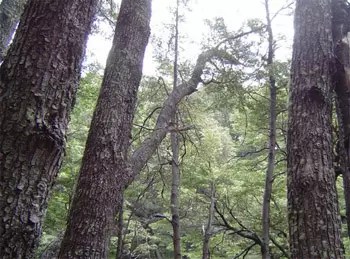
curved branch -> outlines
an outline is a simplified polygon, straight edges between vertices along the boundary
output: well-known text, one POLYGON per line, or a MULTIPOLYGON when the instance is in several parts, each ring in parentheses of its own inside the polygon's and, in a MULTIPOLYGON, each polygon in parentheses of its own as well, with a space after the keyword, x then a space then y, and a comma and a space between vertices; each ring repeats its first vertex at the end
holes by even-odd
POLYGON ((177 104, 185 97, 197 91, 198 84, 202 82, 201 77, 207 61, 216 56, 217 52, 215 48, 201 53, 198 58, 191 77, 188 81, 184 82, 174 89, 169 95, 165 101, 163 106, 158 116, 155 128, 152 134, 142 142, 141 146, 134 151, 131 156, 129 161, 129 165, 131 170, 129 180, 127 184, 128 186, 142 169, 151 156, 169 131, 169 125, 171 117, 175 113, 177 104))
MULTIPOLYGON (((196 91, 199 83, 204 83, 201 77, 206 65, 211 59, 220 57, 227 60, 227 55, 221 50, 218 48, 225 42, 239 38, 258 31, 263 28, 259 28, 250 31, 241 33, 226 39, 213 48, 201 53, 198 57, 190 79, 180 84, 171 92, 165 101, 157 120, 154 130, 150 136, 143 141, 139 148, 136 149, 131 155, 129 161, 129 178, 126 184, 126 188, 130 184, 139 173, 150 158, 169 131, 170 121, 171 117, 175 113, 177 105, 184 97, 190 95, 196 91)), ((233 59, 228 61, 233 62, 233 59)), ((235 64, 239 62, 234 61, 235 64)))
POLYGON ((239 225, 243 228, 241 229, 239 229, 234 227, 228 222, 223 214, 224 213, 221 213, 217 206, 217 204, 215 204, 214 207, 216 212, 219 216, 223 223, 220 223, 220 225, 224 227, 228 230, 232 231, 231 235, 232 234, 237 234, 242 237, 245 238, 249 239, 255 242, 255 244, 258 244, 262 249, 263 245, 262 241, 260 238, 257 234, 251 231, 247 228, 241 224, 239 225))

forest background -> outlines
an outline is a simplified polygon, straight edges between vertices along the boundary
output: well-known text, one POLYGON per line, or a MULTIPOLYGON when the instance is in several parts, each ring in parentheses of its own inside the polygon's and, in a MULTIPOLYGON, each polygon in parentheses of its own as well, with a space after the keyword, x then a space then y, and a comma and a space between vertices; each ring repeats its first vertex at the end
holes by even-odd
MULTIPOLYGON (((269 77, 272 66, 276 85, 276 127, 275 168, 271 181, 273 188, 271 199, 269 250, 272 258, 289 258, 288 241, 286 182, 286 149, 288 86, 293 29, 292 18, 294 5, 292 1, 270 1, 270 14, 272 18, 274 61, 269 64, 269 36, 265 29, 266 19, 265 2, 253 0, 245 3, 222 0, 214 1, 179 1, 178 50, 175 46, 176 32, 176 1, 154 0, 151 28, 152 33, 144 64, 144 74, 138 96, 136 115, 134 120, 131 153, 152 132, 160 108, 172 89, 175 53, 178 53, 178 79, 180 83, 188 80, 198 55, 211 47, 224 45, 225 55, 209 63, 204 72, 204 81, 195 93, 185 98, 179 105, 177 114, 180 149, 179 165, 181 179, 179 189, 179 214, 181 230, 181 253, 183 258, 202 258, 205 244, 210 239, 209 253, 211 258, 261 258, 262 242, 261 218, 268 160, 269 144, 270 90, 269 77), (240 34, 244 35, 225 42, 230 36, 240 34)), ((51 196, 44 223, 43 234, 37 256, 41 258, 53 258, 51 253, 57 248, 64 232, 92 116, 102 79, 104 64, 110 48, 119 6, 118 2, 105 1, 100 10, 89 43, 77 99, 69 127, 66 152, 63 165, 51 196)), ((172 162, 171 141, 168 137, 163 141, 142 172, 124 193, 123 211, 116 218, 115 230, 110 245, 110 258, 173 258, 174 254, 170 199, 173 182, 171 171, 172 162)), ((341 215, 345 215, 342 184, 338 184, 341 215)), ((343 230, 343 245, 348 248, 349 243, 343 230)))
MULTIPOLYGON (((211 253, 212 258, 238 258, 248 254, 248 258, 260 258, 260 249, 256 242, 233 233, 243 231, 260 237, 262 200, 264 189, 269 136, 269 91, 262 59, 267 55, 268 45, 266 35, 259 33, 238 41, 234 51, 243 58, 242 63, 250 63, 251 71, 242 73, 243 68, 227 68, 224 77, 232 77, 225 87, 209 85, 185 101, 180 107, 187 114, 182 120, 191 125, 195 125, 195 130, 182 133, 181 152, 180 222, 183 233, 181 239, 184 258, 200 258, 202 253, 203 230, 207 225, 210 200, 210 185, 214 182, 219 214, 215 215, 211 253), (251 86, 242 86, 248 81, 251 86)), ((125 258, 171 258, 173 250, 169 206, 171 179, 168 162, 170 158, 169 141, 164 141, 154 157, 148 164, 142 175, 126 191, 124 219, 125 225, 123 238, 125 258), (155 214, 163 217, 154 219, 155 214)), ((85 141, 96 100, 104 64, 111 46, 114 25, 111 21, 116 13, 112 12, 109 17, 99 17, 94 33, 89 38, 84 74, 69 129, 70 133, 64 166, 49 205, 41 247, 45 252, 55 242, 58 234, 62 232, 66 223, 66 216, 84 148, 85 141)), ((179 26, 179 69, 182 78, 188 76, 200 52, 209 47, 214 46, 228 35, 246 28, 249 23, 258 26, 265 23, 265 3, 258 0, 235 3, 225 0, 216 1, 183 1, 180 6, 181 20, 179 26)), ((134 123, 134 141, 139 143, 153 126, 156 115, 155 108, 161 105, 170 88, 172 80, 174 35, 176 1, 154 0, 151 21, 151 38, 147 48, 143 69, 144 76, 138 98, 137 114, 134 123)), ((277 169, 274 194, 273 219, 275 242, 286 250, 288 246, 287 236, 285 184, 284 169, 285 165, 284 142, 286 125, 287 84, 289 73, 288 69, 293 33, 293 17, 291 2, 271 1, 271 14, 277 14, 273 22, 273 29, 276 36, 276 58, 281 61, 277 65, 279 72, 279 133, 281 150, 278 154, 277 169)), ((116 258, 117 238, 112 238, 111 258, 116 258)), ((285 256, 279 249, 274 248, 276 255, 285 256)), ((118 9, 118 1, 110 7, 118 9)))

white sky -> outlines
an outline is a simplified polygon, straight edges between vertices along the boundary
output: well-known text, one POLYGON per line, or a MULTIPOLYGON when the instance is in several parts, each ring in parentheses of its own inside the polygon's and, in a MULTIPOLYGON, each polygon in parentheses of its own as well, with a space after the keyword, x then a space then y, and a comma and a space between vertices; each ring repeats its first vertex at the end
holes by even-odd
MULTIPOLYGON (((265 13, 264 0, 190 0, 190 4, 191 12, 187 12, 185 18, 185 23, 180 30, 180 34, 187 35, 193 43, 183 43, 187 46, 180 46, 187 51, 179 54, 191 58, 194 62, 199 53, 200 49, 199 44, 209 30, 203 21, 207 19, 211 20, 216 17, 223 17, 227 26, 231 30, 238 29, 244 21, 250 18, 259 18, 265 21, 265 13)), ((273 22, 274 35, 284 35, 287 39, 278 43, 280 49, 276 56, 289 58, 293 34, 293 17, 281 13, 273 22)), ((177 0, 153 0, 151 27, 151 33, 159 37, 158 34, 164 23, 171 23, 172 17, 169 11, 169 6, 174 4, 177 0)), ((88 50, 94 53, 98 61, 104 66, 108 53, 112 43, 97 35, 89 37, 88 50)), ((150 43, 147 49, 144 64, 144 74, 155 74, 155 66, 152 58, 153 48, 150 43)), ((270 0, 270 11, 272 15, 284 5, 287 0, 270 0)))

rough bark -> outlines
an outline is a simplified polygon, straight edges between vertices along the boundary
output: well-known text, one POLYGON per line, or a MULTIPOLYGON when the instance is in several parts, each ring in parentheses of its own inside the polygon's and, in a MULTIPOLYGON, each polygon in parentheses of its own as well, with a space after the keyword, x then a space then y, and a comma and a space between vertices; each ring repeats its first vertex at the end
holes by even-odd
POLYGON ((288 154, 288 212, 291 254, 291 258, 345 258, 341 249, 340 230, 340 221, 337 196, 335 185, 335 175, 333 167, 331 119, 332 109, 331 98, 333 50, 332 40, 331 7, 331 0, 312 0, 308 1, 298 0, 296 4, 295 17, 295 31, 292 62, 288 138, 287 144, 288 154))
POLYGON ((346 19, 342 21, 336 18, 338 12, 346 13, 341 4, 344 0, 333 0, 333 18, 332 22, 333 28, 334 49, 335 61, 334 87, 336 96, 338 126, 339 130, 338 157, 339 168, 343 178, 344 195, 346 208, 347 230, 349 238, 350 236, 350 159, 350 152, 349 148, 350 140, 350 62, 348 38, 344 36, 348 33, 349 28, 344 28, 345 24, 348 20, 346 19))
POLYGON ((2 0, 0 4, 0 64, 6 54, 7 49, 20 18, 21 15, 24 9, 25 4, 28 0, 2 0))
MULTIPOLYGON (((172 174, 172 181, 171 190, 170 205, 171 213, 172 217, 171 222, 173 230, 173 239, 174 255, 174 259, 181 259, 181 239, 180 228, 179 205, 180 174, 179 159, 179 137, 178 132, 172 131, 170 136, 171 140, 172 158, 171 168, 172 174)), ((175 43, 174 52, 175 52, 173 76, 173 89, 177 88, 178 66, 178 50, 179 28, 179 0, 177 0, 175 15, 175 36, 174 34, 175 43)), ((178 123, 175 112, 172 117, 171 122, 172 125, 178 125, 178 123)))
POLYGON ((112 47, 107 62, 102 86, 93 117, 76 189, 68 219, 68 224, 62 244, 59 258, 108 258, 108 246, 114 219, 121 202, 122 193, 129 177, 126 168, 127 152, 130 145, 132 124, 137 96, 138 87, 141 79, 144 54, 150 33, 151 0, 123 0, 120 8, 112 47))
POLYGON ((265 0, 266 18, 267 23, 268 41, 269 46, 268 48, 267 67, 269 74, 270 100, 270 112, 269 135, 269 142, 268 165, 266 173, 265 188, 263 201, 262 222, 262 238, 263 246, 261 250, 263 259, 270 259, 269 238, 270 226, 270 203, 272 191, 272 181, 274 169, 275 161, 276 134, 276 81, 274 75, 273 66, 274 60, 274 40, 270 16, 269 7, 269 1, 265 0))
POLYGON ((50 190, 60 167, 65 145, 65 135, 71 109, 74 103, 77 88, 87 39, 97 4, 97 0, 52 0, 42 1, 30 0, 25 10, 12 45, 0 69, 0 223, 0 252, 1 258, 33 258, 35 249, 38 243, 41 232, 42 221, 47 205, 50 190))
POLYGON ((215 204, 215 187, 214 182, 211 182, 210 187, 211 191, 209 211, 208 216, 208 220, 207 225, 204 231, 203 250, 202 255, 202 259, 209 259, 210 257, 210 238, 212 234, 213 229, 212 228, 213 221, 215 210, 214 206, 215 204))

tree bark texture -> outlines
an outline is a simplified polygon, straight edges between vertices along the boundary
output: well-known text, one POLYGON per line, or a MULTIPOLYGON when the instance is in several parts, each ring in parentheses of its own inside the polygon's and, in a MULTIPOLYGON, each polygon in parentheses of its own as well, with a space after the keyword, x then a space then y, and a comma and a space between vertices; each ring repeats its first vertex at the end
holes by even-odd
POLYGON ((90 30, 98 0, 49 0, 45 1, 31 0, 26 7, 13 42, 0 69, 0 223, 0 258, 33 258, 35 249, 38 243, 41 232, 42 220, 46 209, 50 191, 59 170, 64 152, 66 131, 70 112, 74 103, 88 34, 90 30))
POLYGON ((346 208, 347 228, 348 235, 350 238, 350 162, 350 106, 350 57, 348 39, 343 37, 348 33, 349 27, 345 31, 344 23, 348 20, 342 21, 337 19, 337 13, 346 11, 335 8, 345 7, 340 3, 345 2, 342 0, 333 0, 333 35, 334 43, 335 67, 336 71, 334 75, 334 87, 336 94, 337 114, 339 133, 338 154, 340 171, 343 177, 344 196, 346 208))
POLYGON ((263 259, 271 259, 269 245, 270 237, 269 239, 270 227, 270 204, 272 192, 272 181, 274 169, 275 161, 276 133, 276 82, 273 69, 274 57, 274 40, 271 21, 270 16, 269 5, 269 1, 265 0, 266 18, 267 23, 268 41, 268 50, 267 67, 269 75, 270 99, 270 110, 269 133, 269 143, 268 164, 266 174, 265 183, 265 187, 263 200, 262 219, 262 238, 263 246, 261 250, 263 259))
POLYGON ((115 222, 114 218, 121 203, 122 193, 130 176, 126 166, 127 154, 131 139, 131 132, 139 83, 141 79, 144 54, 150 33, 151 0, 123 0, 121 5, 116 27, 113 45, 108 58, 101 90, 92 121, 76 189, 68 219, 68 224, 62 244, 59 258, 108 258, 108 246, 112 228, 115 222))
POLYGON ((20 18, 21 15, 24 9, 25 4, 28 0, 2 0, 0 4, 0 63, 6 54, 7 49, 20 18))
POLYGON ((331 118, 332 111, 331 96, 333 55, 331 13, 331 0, 311 0, 307 1, 299 0, 296 2, 295 19, 295 30, 291 75, 288 140, 287 144, 288 154, 288 212, 291 254, 291 258, 344 258, 341 247, 340 232, 340 220, 335 182, 335 174, 333 168, 331 118))

